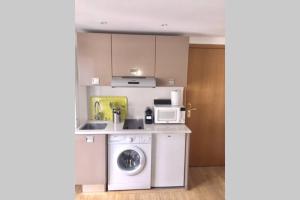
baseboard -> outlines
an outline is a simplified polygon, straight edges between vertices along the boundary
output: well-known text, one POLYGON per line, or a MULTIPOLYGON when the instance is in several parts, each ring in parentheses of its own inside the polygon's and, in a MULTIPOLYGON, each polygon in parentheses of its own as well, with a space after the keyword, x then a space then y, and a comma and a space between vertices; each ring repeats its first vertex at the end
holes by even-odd
MULTIPOLYGON (((105 192, 106 191, 106 187, 105 184, 100 184, 102 185, 81 185, 81 189, 80 192, 85 193, 101 192, 105 192)), ((76 187, 75 188, 76 190, 76 187)))

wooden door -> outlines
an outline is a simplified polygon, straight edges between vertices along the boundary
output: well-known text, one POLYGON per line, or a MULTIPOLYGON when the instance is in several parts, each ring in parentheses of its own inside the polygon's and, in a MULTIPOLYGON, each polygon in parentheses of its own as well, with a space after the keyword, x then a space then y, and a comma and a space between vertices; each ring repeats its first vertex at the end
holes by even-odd
POLYGON ((91 33, 77 32, 77 54, 78 76, 78 81, 80 86, 91 85, 92 78, 96 77, 100 79, 100 85, 110 85, 112 76, 111 69, 111 34, 95 33, 91 33))
POLYGON ((116 34, 112 34, 112 70, 113 76, 154 76, 155 64, 155 36, 149 35, 136 35, 116 34))
POLYGON ((225 48, 221 45, 191 45, 189 49, 188 81, 186 102, 188 107, 196 108, 197 110, 190 111, 191 117, 187 119, 187 125, 192 131, 190 143, 190 166, 223 166, 225 163, 225 115, 224 111, 225 95, 225 48))
POLYGON ((106 135, 76 135, 75 138, 75 185, 105 185, 106 183, 106 135))
POLYGON ((156 36, 156 65, 155 76, 157 79, 157 86, 177 86, 186 87, 187 83, 187 71, 188 61, 189 41, 188 37, 180 36, 156 36))

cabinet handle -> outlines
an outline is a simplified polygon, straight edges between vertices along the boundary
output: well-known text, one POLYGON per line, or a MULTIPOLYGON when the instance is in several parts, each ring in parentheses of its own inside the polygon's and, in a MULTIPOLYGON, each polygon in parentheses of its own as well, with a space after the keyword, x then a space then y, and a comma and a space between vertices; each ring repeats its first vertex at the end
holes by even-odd
POLYGON ((94 141, 94 136, 86 136, 86 142, 89 143, 93 143, 94 141))

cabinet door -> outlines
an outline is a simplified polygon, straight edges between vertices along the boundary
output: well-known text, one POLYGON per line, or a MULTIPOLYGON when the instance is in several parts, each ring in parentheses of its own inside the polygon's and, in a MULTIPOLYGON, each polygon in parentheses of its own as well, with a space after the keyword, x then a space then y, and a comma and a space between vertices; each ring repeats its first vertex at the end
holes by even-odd
POLYGON ((153 135, 153 157, 152 162, 153 160, 152 187, 165 187, 180 186, 184 186, 185 159, 185 133, 180 133, 178 134, 157 134, 153 135))
POLYGON ((76 135, 75 138, 75 185, 102 185, 106 184, 106 135, 76 135))
POLYGON ((95 77, 99 77, 101 85, 110 85, 112 76, 111 71, 111 34, 93 33, 83 33, 79 32, 81 33, 77 33, 77 55, 78 75, 79 85, 84 86, 91 85, 91 79, 95 77))
POLYGON ((157 86, 187 86, 187 73, 188 59, 189 41, 188 37, 178 36, 156 36, 156 66, 155 75, 157 79, 157 86))
POLYGON ((155 64, 155 36, 145 35, 132 35, 112 34, 112 70, 113 76, 154 76, 155 64))

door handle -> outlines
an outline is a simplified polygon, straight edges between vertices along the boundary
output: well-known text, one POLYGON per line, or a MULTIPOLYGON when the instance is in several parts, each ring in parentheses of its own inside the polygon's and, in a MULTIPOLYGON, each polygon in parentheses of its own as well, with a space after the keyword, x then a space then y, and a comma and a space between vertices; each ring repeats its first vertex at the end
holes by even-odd
POLYGON ((186 108, 187 112, 187 117, 190 118, 191 118, 191 111, 196 111, 197 109, 198 108, 193 108, 191 103, 187 103, 187 110, 186 108))
POLYGON ((191 103, 187 103, 187 110, 193 111, 197 110, 197 108, 193 108, 191 103))

